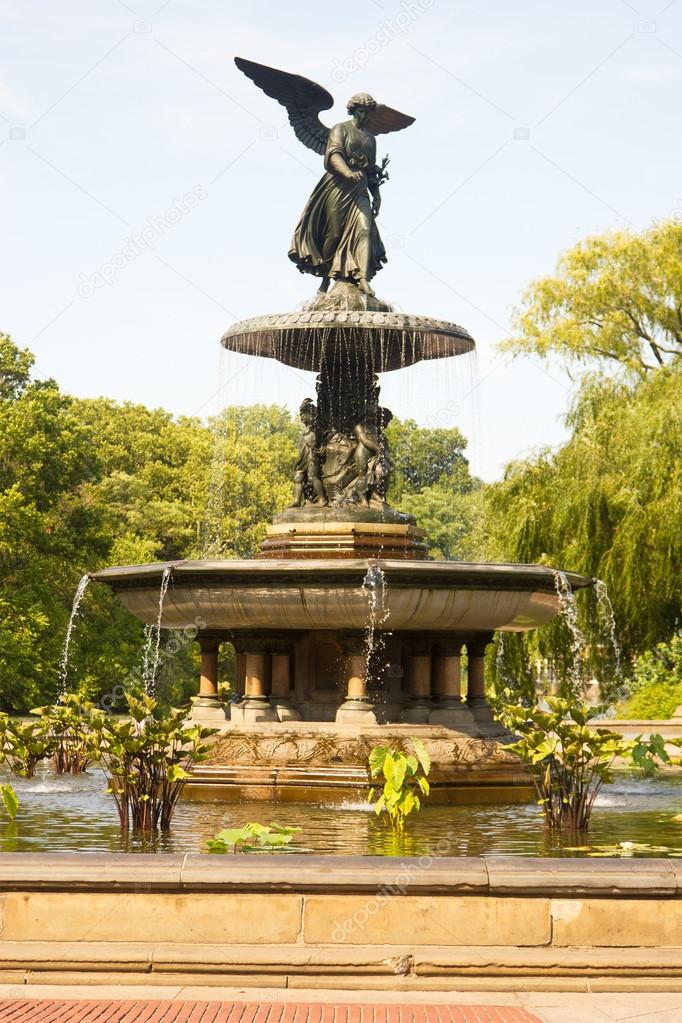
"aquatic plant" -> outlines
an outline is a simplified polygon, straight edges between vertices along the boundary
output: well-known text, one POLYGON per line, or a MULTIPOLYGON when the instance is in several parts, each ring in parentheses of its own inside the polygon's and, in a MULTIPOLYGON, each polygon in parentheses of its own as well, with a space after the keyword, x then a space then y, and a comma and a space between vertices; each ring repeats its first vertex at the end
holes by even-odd
POLYGON ((12 786, 8 783, 0 784, 0 800, 6 814, 10 821, 14 820, 17 814, 19 807, 19 800, 12 786))
POLYGON ((647 773, 651 773, 660 761, 669 761, 661 735, 652 735, 645 741, 641 736, 633 740, 625 740, 619 733, 589 724, 599 713, 599 709, 583 703, 554 698, 547 701, 548 709, 507 706, 501 715, 505 725, 520 738, 505 748, 516 754, 530 769, 545 822, 549 827, 580 831, 588 828, 595 801, 603 785, 613 781, 613 765, 617 758, 624 758, 647 773))
POLYGON ((90 721, 95 708, 92 702, 74 693, 63 694, 57 704, 32 709, 31 713, 39 717, 50 741, 52 761, 57 774, 71 773, 76 774, 84 772, 94 757, 89 743, 90 721))
POLYGON ((250 822, 240 828, 225 829, 221 831, 212 839, 207 842, 208 853, 224 854, 230 852, 235 854, 239 852, 243 853, 259 851, 276 851, 282 849, 290 844, 294 835, 302 829, 298 827, 289 827, 280 825, 274 822, 267 826, 256 822, 250 822))
POLYGON ((159 719, 153 717, 158 702, 150 696, 135 697, 127 695, 128 717, 119 717, 96 710, 91 717, 92 726, 88 737, 89 749, 93 758, 100 762, 110 777, 109 791, 116 802, 122 831, 131 829, 147 832, 169 829, 175 808, 192 766, 206 758, 209 748, 205 740, 217 730, 187 724, 185 709, 172 709, 159 719))
POLYGON ((430 790, 428 776, 431 766, 429 754, 420 739, 414 737, 410 739, 414 752, 410 754, 383 746, 374 747, 369 754, 369 766, 371 778, 383 778, 382 788, 378 790, 372 787, 369 793, 369 799, 377 816, 385 814, 393 831, 402 833, 407 817, 413 812, 420 810, 422 797, 428 797, 430 790))
POLYGON ((5 762, 12 773, 19 776, 29 778, 34 777, 38 762, 52 755, 52 746, 50 737, 43 723, 38 721, 23 721, 11 718, 6 713, 0 713, 0 762, 5 762))

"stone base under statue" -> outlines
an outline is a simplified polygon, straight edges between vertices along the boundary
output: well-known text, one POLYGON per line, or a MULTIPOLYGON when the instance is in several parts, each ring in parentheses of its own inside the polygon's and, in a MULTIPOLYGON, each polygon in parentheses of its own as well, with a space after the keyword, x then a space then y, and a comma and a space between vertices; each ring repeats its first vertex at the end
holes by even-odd
POLYGON ((396 560, 422 560, 428 557, 428 548, 424 540, 424 532, 404 517, 404 521, 384 521, 377 515, 377 521, 362 521, 359 514, 355 519, 343 515, 343 509, 315 508, 316 516, 311 515, 311 507, 289 509, 289 517, 278 516, 274 525, 267 527, 266 537, 257 556, 261 558, 388 558, 396 560))
POLYGON ((187 791, 191 797, 232 801, 254 800, 327 802, 331 801, 366 800, 370 784, 367 763, 370 750, 379 744, 409 751, 411 736, 420 737, 432 758, 430 803, 527 802, 533 797, 531 780, 526 770, 516 757, 504 748, 509 736, 481 736, 442 726, 411 724, 370 725, 341 725, 337 723, 300 721, 283 723, 260 722, 254 725, 238 725, 230 721, 211 741, 212 750, 208 761, 196 767, 187 791))

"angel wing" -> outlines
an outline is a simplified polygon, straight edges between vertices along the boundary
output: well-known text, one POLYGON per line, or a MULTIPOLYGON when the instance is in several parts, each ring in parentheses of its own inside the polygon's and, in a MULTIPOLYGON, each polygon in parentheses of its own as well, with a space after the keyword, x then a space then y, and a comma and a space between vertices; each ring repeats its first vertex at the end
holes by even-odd
POLYGON ((401 130, 410 126, 415 122, 415 118, 409 115, 404 114, 392 108, 382 104, 377 104, 377 106, 369 112, 366 127, 375 135, 401 130))
MULTIPOLYGON (((270 97, 275 99, 287 109, 289 121, 298 139, 315 152, 323 156, 325 152, 330 129, 319 120, 320 111, 330 109, 335 101, 330 93, 323 87, 302 76, 293 74, 253 62, 240 57, 234 57, 236 66, 270 97)), ((375 135, 401 130, 414 123, 415 118, 382 104, 378 104, 369 114, 366 126, 375 135)))
POLYGON ((286 108, 289 121, 298 139, 309 148, 323 156, 325 152, 330 129, 321 122, 318 115, 320 111, 331 108, 335 100, 325 88, 303 77, 256 63, 240 57, 234 57, 236 66, 270 97, 275 99, 286 108))

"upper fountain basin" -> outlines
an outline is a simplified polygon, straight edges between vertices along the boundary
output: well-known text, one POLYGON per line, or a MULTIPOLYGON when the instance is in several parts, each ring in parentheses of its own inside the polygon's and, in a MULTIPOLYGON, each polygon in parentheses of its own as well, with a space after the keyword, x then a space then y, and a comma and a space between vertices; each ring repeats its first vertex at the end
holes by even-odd
POLYGON ((337 346, 341 345, 345 358, 353 359, 353 352, 378 373, 410 366, 423 360, 450 357, 472 351, 475 346, 474 340, 465 328, 442 320, 390 311, 369 311, 326 309, 260 316, 233 324, 222 338, 222 346, 239 353, 271 358, 297 368, 319 372, 325 359, 332 360, 337 346))
MULTIPOLYGON (((198 626, 203 630, 278 629, 283 630, 364 629, 368 619, 368 596, 362 584, 369 567, 376 566, 385 574, 384 607, 388 612, 383 627, 390 630, 473 631, 524 631, 538 627, 553 619, 560 609, 555 571, 547 566, 426 561, 358 560, 308 560, 181 561, 109 568, 93 573, 92 578, 111 586, 127 609, 147 625, 158 623, 160 587, 164 569, 171 568, 170 583, 162 606, 161 626, 173 629, 198 626)), ((573 589, 590 586, 594 580, 568 572, 565 576, 573 589)))

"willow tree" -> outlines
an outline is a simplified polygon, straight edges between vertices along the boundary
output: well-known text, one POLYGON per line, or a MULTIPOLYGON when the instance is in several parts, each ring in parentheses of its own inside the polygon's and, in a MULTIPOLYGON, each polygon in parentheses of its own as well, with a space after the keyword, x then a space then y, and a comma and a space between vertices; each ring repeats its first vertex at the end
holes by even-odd
POLYGON ((640 376, 678 361, 682 353, 682 224, 675 219, 659 222, 645 232, 613 231, 587 238, 561 256, 554 275, 540 278, 528 287, 513 318, 514 335, 502 346, 508 350, 542 355, 559 354, 571 365, 578 363, 616 366, 640 376))
MULTIPOLYGON (((503 480, 487 489, 488 554, 496 558, 558 565, 605 580, 613 605, 627 673, 628 659, 672 635, 680 615, 682 552, 682 401, 682 225, 670 220, 641 233, 611 232, 582 242, 561 257, 555 275, 531 283, 514 318, 516 333, 504 346, 517 353, 559 354, 572 369, 593 366, 598 370, 582 377, 567 422, 573 434, 559 451, 546 450, 508 467, 503 480)), ((565 680, 570 660, 570 640, 564 625, 559 622, 522 641, 508 639, 497 663, 497 674, 519 679, 519 655, 548 658, 565 680)), ((579 600, 589 656, 584 673, 599 677, 608 694, 616 688, 615 659, 595 595, 583 594, 579 600)), ((527 672, 521 688, 528 691, 527 672)))

